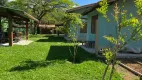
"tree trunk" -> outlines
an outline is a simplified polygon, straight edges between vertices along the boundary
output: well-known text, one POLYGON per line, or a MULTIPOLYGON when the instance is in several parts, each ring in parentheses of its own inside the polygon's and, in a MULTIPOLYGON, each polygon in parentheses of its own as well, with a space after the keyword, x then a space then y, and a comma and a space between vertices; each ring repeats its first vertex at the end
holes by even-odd
POLYGON ((2 30, 1 18, 0 16, 0 30, 2 30))
POLYGON ((106 69, 105 67, 105 71, 103 75, 102 80, 105 80, 106 74, 109 67, 110 63, 108 63, 106 69))
POLYGON ((112 66, 112 67, 110 75, 110 79, 108 80, 112 80, 113 75, 115 67, 116 62, 114 60, 112 66))
POLYGON ((34 35, 38 34, 37 33, 37 29, 38 25, 35 21, 34 24, 34 35))
POLYGON ((74 48, 73 59, 73 63, 77 62, 76 61, 76 46, 74 42, 74 48))

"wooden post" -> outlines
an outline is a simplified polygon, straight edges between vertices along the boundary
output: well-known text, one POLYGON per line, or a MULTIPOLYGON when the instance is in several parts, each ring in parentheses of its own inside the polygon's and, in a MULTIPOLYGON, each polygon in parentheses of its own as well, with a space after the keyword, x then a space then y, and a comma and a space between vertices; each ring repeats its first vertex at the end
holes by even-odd
POLYGON ((0 16, 0 30, 2 30, 1 18, 0 16))
MULTIPOLYGON (((38 30, 40 33, 39 24, 40 23, 37 23, 36 31, 38 30)), ((35 33, 37 34, 39 32, 35 33)))
POLYGON ((10 14, 8 17, 8 21, 9 29, 8 27, 9 39, 9 46, 13 46, 13 31, 12 20, 12 16, 10 14))
MULTIPOLYGON (((57 34, 59 38, 59 31, 57 29, 57 34)), ((59 29, 59 26, 58 27, 59 29)))
POLYGON ((27 20, 26 23, 26 40, 28 40, 28 32, 29 34, 28 29, 29 28, 28 25, 29 25, 27 20))

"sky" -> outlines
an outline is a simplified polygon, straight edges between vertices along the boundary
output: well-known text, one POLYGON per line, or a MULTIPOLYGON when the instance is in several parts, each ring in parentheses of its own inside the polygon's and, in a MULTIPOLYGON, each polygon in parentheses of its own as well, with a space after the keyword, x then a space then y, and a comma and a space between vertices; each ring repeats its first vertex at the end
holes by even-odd
MULTIPOLYGON (((76 3, 80 5, 79 6, 85 5, 97 2, 100 0, 72 0, 76 3)), ((14 0, 10 0, 8 1, 12 1, 14 0)))
POLYGON ((7 0, 10 1, 15 1, 13 0, 7 0))
POLYGON ((79 6, 85 5, 93 3, 100 1, 101 0, 72 0, 76 3, 80 5, 79 6))

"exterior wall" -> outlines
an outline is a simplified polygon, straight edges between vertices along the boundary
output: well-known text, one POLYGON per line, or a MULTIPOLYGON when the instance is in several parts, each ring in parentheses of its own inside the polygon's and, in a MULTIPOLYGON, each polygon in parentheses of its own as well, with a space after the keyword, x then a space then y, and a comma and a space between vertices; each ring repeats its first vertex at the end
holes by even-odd
MULTIPOLYGON (((78 25, 78 32, 77 37, 78 41, 87 41, 87 33, 81 33, 80 30, 81 29, 78 25)), ((88 17, 86 16, 82 16, 82 18, 86 18, 86 20, 83 22, 88 22, 87 19, 88 17)))
POLYGON ((112 15, 110 14, 114 11, 113 10, 112 8, 114 7, 110 6, 108 12, 109 10, 108 15, 108 16, 112 22, 109 23, 103 16, 99 14, 98 19, 99 29, 98 27, 99 32, 98 36, 99 36, 98 40, 99 39, 98 41, 99 49, 112 46, 111 43, 104 38, 105 35, 117 36, 116 33, 117 33, 116 28, 116 24, 112 21, 114 21, 112 15))
MULTIPOLYGON (((77 33, 76 37, 78 41, 87 41, 87 33, 80 33, 80 26, 76 26, 78 30, 77 29, 77 33)), ((80 9, 82 10, 78 10, 73 13, 82 13, 86 10, 88 9, 80 9)), ((86 15, 84 16, 82 16, 82 18, 86 18, 85 22, 89 22, 86 20, 88 20, 88 16, 86 15)), ((71 28, 71 23, 70 26, 71 28)))
POLYGON ((87 15, 88 17, 87 30, 87 40, 90 41, 95 41, 96 37, 95 39, 96 35, 97 34, 92 34, 91 31, 91 29, 92 17, 93 16, 97 15, 97 13, 98 12, 94 11, 92 12, 87 15))
MULTIPOLYGON (((108 16, 110 18, 111 22, 107 22, 105 18, 102 17, 102 15, 99 15, 99 21, 98 19, 99 24, 98 22, 99 26, 99 42, 98 46, 99 44, 99 49, 107 47, 111 47, 113 45, 111 43, 104 38, 103 37, 103 36, 108 35, 110 35, 116 37, 117 35, 117 30, 116 32, 117 28, 116 25, 112 16, 113 10, 113 6, 115 5, 111 5, 110 7, 109 5, 108 16)), ((136 10, 137 10, 133 1, 134 0, 127 0, 125 4, 125 9, 128 10, 128 13, 134 13, 132 14, 136 15, 136 10)), ((134 43, 130 43, 129 46, 138 47, 142 47, 142 41, 141 41, 134 43)), ((128 30, 128 28, 125 29, 121 32, 127 32, 127 34, 131 34, 130 33, 128 30)), ((121 3, 120 1, 119 3, 121 3)), ((121 6, 120 4, 119 6, 121 6)), ((129 14, 128 15, 129 17, 129 14)))
POLYGON ((80 33, 80 28, 78 26, 78 31, 77 38, 78 40, 89 41, 95 41, 96 37, 95 39, 96 35, 97 34, 92 34, 91 31, 92 15, 93 16, 97 15, 97 12, 95 11, 92 12, 87 15, 81 17, 83 18, 87 18, 86 23, 87 21, 87 33, 80 33))
MULTIPOLYGON (((81 40, 86 41, 96 41, 97 39, 97 49, 99 49, 114 46, 111 43, 104 38, 105 35, 109 35, 112 36, 117 37, 117 27, 115 22, 114 21, 114 17, 113 19, 112 13, 114 13, 113 11, 114 5, 110 5, 108 11, 108 17, 110 18, 111 22, 107 22, 105 18, 103 17, 101 16, 103 15, 98 14, 97 11, 94 11, 84 16, 81 17, 86 18, 87 18, 87 33, 80 33, 80 29, 78 25, 77 28, 78 26, 78 31, 76 36, 79 41, 81 40), (97 32, 99 33, 95 34, 92 34, 91 31, 91 24, 92 16, 95 16, 93 15, 98 15, 98 23, 97 32)), ((125 7, 126 10, 128 10, 128 13, 134 13, 132 14, 136 15, 136 10, 137 10, 133 1, 135 0, 126 0, 125 7)), ((128 45, 135 47, 142 47, 142 41, 138 41, 140 42, 131 43, 128 45)), ((84 9, 76 11, 76 13, 81 13, 85 11, 87 9, 84 9)), ((128 28, 125 29, 121 32, 127 32, 129 35, 130 33, 128 30, 128 28)), ((123 2, 118 2, 121 3, 123 2)), ((120 4, 119 6, 121 6, 120 4)))
MULTIPOLYGON (((95 41, 95 34, 92 34, 91 31, 91 24, 92 16, 97 15, 98 14, 94 11, 86 15, 82 16, 82 18, 86 18, 86 21, 84 22, 87 22, 87 33, 80 33, 80 27, 79 26, 75 26, 78 28, 77 32, 78 30, 76 37, 78 41, 95 41)), ((85 9, 87 8, 75 11, 75 13, 82 13, 86 10, 88 9, 85 9)))

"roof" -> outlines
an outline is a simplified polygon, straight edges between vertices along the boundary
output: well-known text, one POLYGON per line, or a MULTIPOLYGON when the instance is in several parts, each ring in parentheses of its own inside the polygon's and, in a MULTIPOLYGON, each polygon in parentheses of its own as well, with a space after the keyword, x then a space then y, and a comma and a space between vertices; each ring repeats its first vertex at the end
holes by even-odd
POLYGON ((12 18, 16 19, 20 19, 27 20, 31 19, 37 22, 38 22, 40 21, 29 14, 23 11, 14 9, 1 6, 0 7, 0 16, 7 17, 10 15, 12 16, 12 18))
MULTIPOLYGON (((89 8, 84 12, 81 14, 84 15, 88 14, 88 13, 93 11, 95 9, 101 6, 99 5, 100 1, 99 0, 99 2, 86 5, 77 7, 67 10, 67 12, 71 13, 72 12, 82 9, 89 8)), ((108 3, 111 4, 116 1, 118 0, 108 0, 108 3)))
MULTIPOLYGON (((100 2, 101 1, 98 2, 92 7, 86 11, 81 14, 84 15, 85 15, 93 11, 97 8, 101 6, 99 4, 100 2)), ((110 4, 110 5, 114 3, 115 1, 119 1, 117 0, 108 0, 108 4, 110 4)))
POLYGON ((67 12, 71 12, 85 8, 88 8, 93 6, 97 3, 94 3, 90 4, 82 6, 75 7, 71 9, 67 10, 67 12))
POLYGON ((55 25, 51 25, 43 24, 39 24, 39 27, 44 28, 55 28, 55 25))

